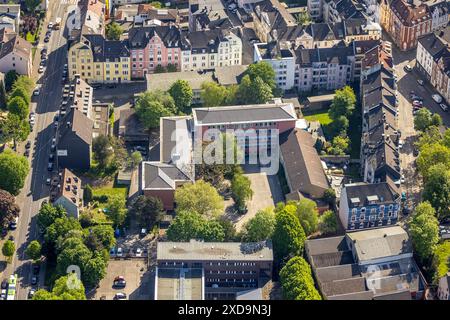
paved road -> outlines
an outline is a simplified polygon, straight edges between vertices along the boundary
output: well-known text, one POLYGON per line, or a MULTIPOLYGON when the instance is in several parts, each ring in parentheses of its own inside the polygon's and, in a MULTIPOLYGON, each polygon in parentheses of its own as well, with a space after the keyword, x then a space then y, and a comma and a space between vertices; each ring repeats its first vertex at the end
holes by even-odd
MULTIPOLYGON (((17 199, 21 209, 18 226, 14 233, 17 251, 12 264, 5 270, 7 275, 14 273, 18 274, 20 285, 17 292, 17 299, 26 299, 31 279, 31 261, 26 258, 24 252, 28 243, 38 237, 38 229, 36 223, 36 215, 44 198, 48 197, 48 188, 44 182, 49 175, 47 168, 51 140, 56 132, 52 124, 54 116, 59 107, 62 91, 62 86, 61 82, 63 67, 66 62, 67 51, 66 42, 62 35, 63 28, 57 31, 53 31, 50 42, 46 44, 42 42, 38 45, 39 49, 48 47, 48 61, 46 70, 37 81, 42 86, 40 95, 33 101, 37 102, 36 113, 36 124, 34 130, 29 138, 33 143, 31 151, 31 169, 24 186, 17 199)), ((55 21, 56 17, 63 17, 67 10, 68 2, 63 4, 59 1, 53 0, 50 4, 45 23, 45 29, 49 21, 55 21)), ((42 285, 44 270, 41 270, 40 285, 42 285)))

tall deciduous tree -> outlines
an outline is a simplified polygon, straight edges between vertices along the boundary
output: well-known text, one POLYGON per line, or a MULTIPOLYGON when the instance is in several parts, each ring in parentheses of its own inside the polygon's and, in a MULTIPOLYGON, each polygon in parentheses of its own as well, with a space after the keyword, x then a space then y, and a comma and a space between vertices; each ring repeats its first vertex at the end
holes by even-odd
POLYGON ((275 212, 275 227, 273 237, 272 236, 275 256, 277 261, 281 261, 288 257, 303 254, 304 244, 306 238, 305 233, 297 217, 296 212, 297 208, 295 204, 288 203, 287 205, 278 205, 275 212))
POLYGON ((28 93, 27 89, 21 86, 15 86, 10 95, 10 99, 17 97, 19 97, 23 99, 25 101, 27 105, 29 105, 31 101, 31 97, 29 91, 28 93))
POLYGON ((12 139, 15 147, 17 142, 21 142, 26 140, 30 132, 30 126, 27 120, 21 119, 19 115, 18 115, 11 112, 7 115, 6 119, 0 120, 0 143, 5 143, 10 142, 12 139))
POLYGON ((41 207, 37 215, 37 223, 41 230, 45 230, 56 221, 56 219, 60 218, 64 218, 66 216, 66 212, 64 208, 61 206, 54 206, 50 203, 46 203, 41 206, 41 207))
POLYGON ((6 257, 8 262, 11 262, 13 256, 15 252, 15 244, 14 242, 10 240, 6 240, 3 245, 2 248, 2 254, 6 257))
POLYGON ((188 112, 189 108, 191 105, 193 97, 193 92, 189 84, 186 80, 176 80, 169 89, 169 92, 173 99, 178 110, 185 113, 188 112))
POLYGON ((149 91, 140 95, 137 100, 136 107, 136 112, 143 125, 147 129, 158 128, 160 123, 160 119, 161 117, 174 115, 176 112, 175 103, 172 97, 167 93, 161 91, 157 91, 149 92, 149 91))
POLYGON ((220 85, 215 82, 204 82, 201 86, 202 91, 201 92, 201 98, 203 102, 203 106, 208 108, 213 107, 221 106, 224 102, 227 94, 227 92, 226 88, 220 85))
POLYGON ((254 63, 250 65, 249 66, 246 72, 247 76, 248 74, 253 82, 258 76, 265 83, 270 86, 273 91, 276 87, 275 74, 275 72, 270 64, 264 61, 259 61, 261 62, 254 63))
POLYGON ((255 216, 246 223, 244 227, 243 241, 250 242, 256 242, 266 240, 271 238, 273 234, 275 227, 275 216, 274 212, 272 208, 267 209, 258 211, 255 216))
POLYGON ((31 259, 35 261, 38 261, 41 257, 42 252, 41 254, 42 247, 40 243, 36 240, 34 240, 30 242, 30 243, 27 247, 25 252, 27 256, 31 259))
POLYGON ((305 198, 300 200, 297 204, 297 216, 304 231, 307 236, 313 233, 317 230, 318 222, 318 212, 316 203, 314 201, 305 198))
POLYGON ((424 145, 421 147, 419 156, 417 159, 417 165, 420 173, 426 178, 429 173, 429 169, 433 166, 439 164, 444 164, 445 168, 450 169, 450 148, 445 147, 447 146, 438 143, 428 145, 424 145))
POLYGON ((194 184, 186 184, 176 190, 175 195, 175 201, 177 204, 177 211, 186 211, 198 213, 202 215, 213 217, 222 214, 224 208, 223 199, 212 185, 201 180, 199 180, 194 184))
POLYGON ((422 261, 427 261, 432 258, 434 252, 439 241, 439 225, 435 215, 436 214, 434 209, 429 202, 421 202, 416 208, 409 225, 409 229, 415 251, 422 261))
POLYGON ((83 284, 80 279, 79 280, 74 272, 69 274, 61 277, 56 280, 51 293, 43 289, 38 290, 33 297, 33 300, 86 300, 85 289, 83 284))
POLYGON ((19 75, 15 70, 9 70, 5 75, 5 88, 8 93, 11 89, 15 81, 18 79, 19 75))
POLYGON ((356 101, 356 97, 353 89, 349 86, 345 86, 344 88, 336 90, 334 98, 329 111, 329 114, 332 119, 336 119, 341 116, 345 116, 347 117, 352 114, 352 113, 355 108, 356 101))
POLYGON ((112 146, 108 137, 104 135, 99 135, 93 139, 92 147, 94 160, 98 163, 101 168, 106 168, 110 161, 114 153, 114 150, 112 146))
MULTIPOLYGON (((8 104, 8 110, 12 113, 18 116, 22 120, 26 119, 28 117, 29 111, 29 107, 27 103, 23 98, 19 96, 16 96, 9 99, 8 104)), ((19 92, 16 90, 20 91, 24 89, 17 89, 14 91, 19 92)))
POLYGON ((428 176, 424 186, 423 195, 423 199, 430 202, 430 203, 437 212, 437 218, 441 220, 449 216, 450 216, 450 169, 446 168, 446 167, 443 163, 430 167, 428 176))
POLYGON ((321 300, 321 296, 315 287, 310 266, 302 257, 294 257, 287 262, 287 264, 280 270, 280 280, 284 298, 288 300, 321 300))
POLYGON ((125 199, 119 196, 117 196, 110 198, 106 207, 106 214, 111 221, 113 221, 114 226, 117 227, 121 227, 125 221, 127 213, 126 204, 125 199))
POLYGON ((421 108, 417 113, 414 118, 414 125, 415 129, 421 131, 425 131, 432 123, 432 114, 429 110, 425 108, 421 108))
POLYGON ((164 213, 163 205, 160 199, 155 197, 139 196, 133 201, 131 205, 130 212, 137 220, 141 226, 150 229, 155 225, 155 223, 159 222, 161 218, 164 213))
POLYGON ((16 204, 14 196, 9 193, 8 191, 0 189, 0 228, 9 224, 14 218, 19 216, 20 210, 19 206, 16 204))
POLYGON ((113 22, 106 25, 106 36, 108 40, 120 40, 120 36, 122 35, 123 31, 122 27, 117 23, 115 22, 113 22))
POLYGON ((231 182, 231 186, 232 194, 234 200, 238 208, 244 207, 246 205, 247 201, 251 199, 253 195, 253 191, 251 187, 251 183, 249 178, 241 174, 235 174, 231 182))
POLYGON ((337 220, 336 215, 332 210, 326 210, 319 218, 319 223, 318 228, 322 234, 331 234, 336 232, 338 228, 338 224, 337 220))
POLYGON ((29 171, 29 167, 27 159, 24 157, 16 154, 9 150, 7 150, 0 154, 0 189, 6 190, 13 195, 17 195, 24 184, 27 175, 29 171))
POLYGON ((194 239, 208 241, 225 241, 225 233, 224 229, 219 221, 214 219, 210 220, 199 214, 194 212, 183 211, 178 213, 176 217, 167 230, 167 236, 170 241, 187 241, 194 239))

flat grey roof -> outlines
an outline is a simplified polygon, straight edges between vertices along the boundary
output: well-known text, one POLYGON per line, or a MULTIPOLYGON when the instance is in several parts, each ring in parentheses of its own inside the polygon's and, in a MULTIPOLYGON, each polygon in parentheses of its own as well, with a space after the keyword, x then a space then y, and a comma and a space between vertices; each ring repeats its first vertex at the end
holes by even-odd
POLYGON ((157 280, 157 300, 202 300, 203 296, 203 288, 202 269, 188 269, 172 268, 162 269, 158 268, 156 282, 157 280))
POLYGON ((252 123, 264 121, 284 121, 295 120, 297 119, 293 104, 291 103, 284 103, 280 104, 268 104, 252 105, 228 106, 209 108, 196 108, 192 109, 195 125, 211 125, 239 123, 252 123))
POLYGON ((158 242, 157 247, 157 260, 168 260, 179 261, 183 260, 220 261, 273 261, 273 251, 271 242, 269 241, 254 243, 226 242, 207 242, 192 240, 189 242, 158 242))

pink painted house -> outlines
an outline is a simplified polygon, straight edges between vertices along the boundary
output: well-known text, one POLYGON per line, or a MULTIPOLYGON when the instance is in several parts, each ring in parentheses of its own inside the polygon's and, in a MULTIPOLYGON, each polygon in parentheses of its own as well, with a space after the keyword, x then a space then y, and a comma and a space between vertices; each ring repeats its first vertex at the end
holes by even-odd
POLYGON ((181 35, 178 28, 171 26, 145 26, 131 29, 129 33, 129 46, 131 53, 131 77, 135 79, 138 78, 144 78, 147 73, 153 73, 158 66, 166 68, 171 65, 175 67, 177 71, 181 70, 181 35))

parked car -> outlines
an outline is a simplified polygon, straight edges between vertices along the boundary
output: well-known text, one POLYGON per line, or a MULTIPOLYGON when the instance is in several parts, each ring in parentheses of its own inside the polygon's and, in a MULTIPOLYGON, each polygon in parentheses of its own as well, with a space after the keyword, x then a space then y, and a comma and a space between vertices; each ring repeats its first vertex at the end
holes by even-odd
POLYGON ((30 153, 30 150, 28 149, 26 149, 24 153, 25 158, 26 157, 29 157, 30 153))
POLYGON ((122 248, 119 247, 117 250, 116 256, 118 257, 122 257, 123 256, 123 252, 122 248))
POLYGON ((412 209, 406 206, 405 206, 402 211, 403 215, 409 215, 412 211, 412 209))
POLYGON ((448 110, 448 106, 446 104, 442 103, 441 102, 440 107, 444 112, 447 112, 448 110))
POLYGON ((40 89, 38 86, 33 92, 34 97, 35 96, 38 96, 40 93, 40 89))
POLYGON ((127 296, 126 294, 121 292, 122 293, 116 293, 114 297, 114 300, 127 300, 127 296))
POLYGON ((122 276, 118 276, 114 279, 113 283, 113 287, 118 288, 125 288, 126 286, 126 281, 124 277, 122 276))
POLYGON ((2 289, 0 295, 0 300, 6 300, 7 298, 7 291, 6 289, 2 289))
POLYGON ((13 220, 13 221, 10 222, 9 227, 11 230, 15 230, 17 228, 18 218, 19 217, 15 217, 13 220))
POLYGON ((413 150, 413 154, 416 158, 419 154, 419 149, 415 147, 413 150))
POLYGON ((44 42, 47 43, 48 43, 50 39, 51 38, 47 36, 44 38, 44 42))
POLYGON ((423 86, 424 85, 424 81, 420 79, 418 79, 417 82, 420 86, 423 86))
POLYGON ((37 285, 38 281, 38 277, 36 276, 32 276, 31 281, 31 285, 37 285))
POLYGON ((28 299, 32 299, 36 291, 36 290, 32 288, 32 289, 29 290, 28 295, 28 299))
POLYGON ((442 104, 442 98, 441 96, 437 94, 433 94, 432 97, 432 98, 435 102, 440 104, 441 102, 442 104))
POLYGON ((28 140, 25 146, 26 149, 29 149, 31 146, 31 142, 32 141, 28 140))
POLYGON ((49 170, 47 171, 51 171, 49 172, 53 171, 53 163, 49 162, 48 165, 47 169, 49 170))
POLYGON ((53 27, 53 22, 49 22, 48 26, 47 27, 48 29, 52 29, 53 27))
POLYGON ((1 283, 1 289, 7 289, 8 285, 8 281, 7 279, 3 279, 1 283))
POLYGON ((137 256, 135 257, 142 257, 142 249, 141 248, 137 248, 136 251, 135 255, 137 256))
POLYGON ((420 107, 423 106, 423 102, 422 102, 418 100, 414 100, 412 104, 412 105, 416 107, 420 107))
POLYGON ((49 156, 49 162, 53 162, 54 160, 54 155, 52 152, 49 156))
POLYGON ((404 67, 405 71, 410 72, 412 71, 412 67, 409 65, 407 65, 404 67))

